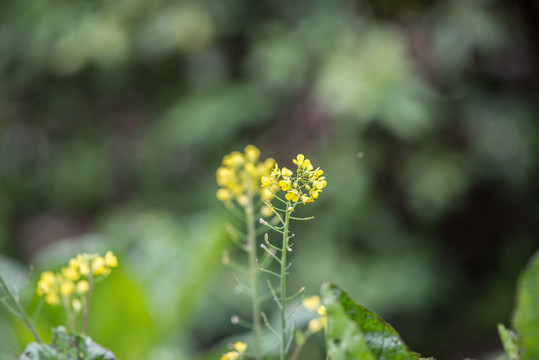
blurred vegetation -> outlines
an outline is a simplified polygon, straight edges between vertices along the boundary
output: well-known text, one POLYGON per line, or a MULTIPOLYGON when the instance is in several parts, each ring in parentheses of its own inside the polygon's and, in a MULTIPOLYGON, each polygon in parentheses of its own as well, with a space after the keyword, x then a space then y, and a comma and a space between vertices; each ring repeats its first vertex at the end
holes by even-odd
MULTIPOLYGON (((76 252, 114 250, 120 258, 120 270, 96 288, 90 336, 123 359, 215 358, 241 329, 230 324, 231 314, 245 315, 247 298, 233 294, 234 281, 220 263, 221 249, 234 249, 223 228, 231 220, 215 198, 215 172, 224 154, 253 143, 284 166, 301 151, 324 169, 328 182, 327 194, 312 206, 316 219, 298 226, 291 286, 307 286, 309 295, 316 293, 324 281, 331 280, 390 321, 413 349, 444 360, 484 356, 501 349, 495 325, 510 318, 517 275, 537 245, 539 202, 538 41, 539 7, 532 2, 499 0, 391 1, 189 1, 141 0, 93 1, 7 0, 0 11, 0 252, 0 265, 11 281, 22 287, 31 263, 36 267, 23 291, 25 303, 34 308, 36 273, 60 266, 76 252)), ((0 313, 0 354, 10 360, 31 338, 7 313, 0 313)), ((37 324, 44 334, 61 321, 61 314, 45 307, 37 324)), ((305 359, 316 359, 319 343, 305 349, 305 359)))

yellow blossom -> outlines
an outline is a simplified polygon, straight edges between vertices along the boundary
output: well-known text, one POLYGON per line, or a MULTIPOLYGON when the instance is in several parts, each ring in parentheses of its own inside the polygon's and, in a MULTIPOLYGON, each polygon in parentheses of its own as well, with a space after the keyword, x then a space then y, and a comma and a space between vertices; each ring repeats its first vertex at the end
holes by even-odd
POLYGON ((109 267, 117 267, 118 265, 118 260, 116 256, 114 255, 112 251, 107 251, 104 258, 105 265, 109 267))
POLYGON ((64 277, 72 281, 76 281, 80 278, 80 274, 78 270, 78 266, 76 266, 74 267, 70 265, 70 266, 66 268, 62 268, 61 272, 64 277))
POLYGON ((274 167, 271 171, 270 174, 270 178, 275 180, 279 178, 281 175, 281 170, 279 169, 277 164, 276 163, 274 167))
POLYGON ((320 302, 320 299, 318 295, 313 295, 313 296, 306 298, 303 299, 302 304, 305 308, 311 311, 312 311, 316 310, 319 306, 320 302))
POLYGON ((241 354, 245 353, 247 346, 247 344, 243 342, 239 341, 238 340, 233 346, 235 350, 241 354))
POLYGON ((283 180, 279 181, 279 185, 283 191, 288 191, 291 187, 292 185, 290 180, 288 178, 287 180, 283 180))
POLYGON ((90 267, 87 261, 81 261, 79 265, 79 270, 82 275, 86 276, 90 275, 90 267))
POLYGON ((273 181, 266 177, 262 177, 261 180, 261 186, 264 187, 268 187, 272 185, 273 185, 273 181))
POLYGON ((245 160, 244 155, 237 151, 233 151, 233 152, 223 158, 223 165, 231 167, 235 167, 239 166, 244 163, 245 160))
POLYGON ((50 305, 57 305, 60 303, 60 299, 57 293, 50 293, 45 296, 45 302, 49 304, 50 305))
MULTIPOLYGON (((223 158, 222 164, 218 169, 216 173, 217 183, 219 188, 216 194, 218 200, 225 202, 235 200, 242 206, 246 206, 251 202, 250 198, 261 195, 261 187, 269 187, 273 185, 273 181, 269 178, 271 169, 275 166, 275 161, 270 158, 263 161, 259 161, 260 155, 260 151, 253 145, 245 146, 244 153, 235 151, 227 155, 223 158)), ((265 194, 266 200, 270 198, 269 194, 265 194)))
POLYGON ((326 307, 323 305, 322 305, 317 309, 317 313, 322 316, 325 316, 326 314, 326 307))
POLYGON ((299 198, 299 194, 297 190, 293 189, 291 190, 285 194, 285 198, 286 200, 290 200, 293 202, 297 202, 299 198))
POLYGON ((324 326, 324 322, 322 318, 316 318, 309 321, 308 328, 312 333, 317 332, 322 330, 324 326))
POLYGON ((272 192, 273 191, 268 188, 264 188, 266 189, 262 189, 260 196, 261 201, 265 202, 274 198, 274 196, 272 192))
POLYGON ((259 149, 253 145, 247 145, 244 150, 245 156, 248 160, 254 163, 255 162, 259 159, 260 153, 259 149))
POLYGON ((229 351, 221 356, 220 360, 238 360, 239 358, 239 353, 236 351, 229 351))
POLYGON ((105 263, 104 259, 100 256, 96 256, 92 261, 91 266, 92 271, 94 275, 98 275, 102 274, 106 271, 105 268, 105 263))
POLYGON ((282 176, 287 177, 289 177, 293 176, 293 172, 289 169, 285 167, 283 167, 281 171, 282 176))
POLYGON ((63 295, 67 296, 71 295, 75 288, 74 283, 71 281, 66 279, 66 280, 63 281, 60 287, 60 291, 63 295))
POLYGON ((80 280, 76 285, 76 289, 77 293, 81 294, 85 294, 89 289, 89 284, 87 280, 80 280))
POLYGON ((36 293, 40 296, 47 294, 53 291, 55 291, 56 285, 56 279, 55 275, 51 272, 47 271, 42 273, 39 281, 38 281, 36 293))
POLYGON ((73 299, 71 303, 72 309, 76 311, 74 312, 79 312, 82 308, 82 304, 80 300, 78 299, 73 299))
POLYGON ((261 215, 264 217, 268 217, 272 215, 274 210, 270 207, 266 205, 265 205, 261 207, 261 215))
POLYGON ((296 175, 292 170, 285 167, 280 168, 275 164, 268 177, 261 178, 261 187, 266 188, 272 187, 271 189, 273 197, 279 190, 286 192, 284 198, 288 201, 295 204, 301 201, 305 205, 316 200, 327 185, 323 172, 320 168, 314 168, 309 159, 306 159, 303 154, 298 154, 293 161, 298 167, 296 175), (273 188, 278 184, 278 188, 273 188), (282 176, 281 180, 277 180, 282 176))
POLYGON ((219 201, 226 202, 232 199, 233 195, 229 189, 223 188, 219 188, 217 191, 217 196, 216 196, 219 201))

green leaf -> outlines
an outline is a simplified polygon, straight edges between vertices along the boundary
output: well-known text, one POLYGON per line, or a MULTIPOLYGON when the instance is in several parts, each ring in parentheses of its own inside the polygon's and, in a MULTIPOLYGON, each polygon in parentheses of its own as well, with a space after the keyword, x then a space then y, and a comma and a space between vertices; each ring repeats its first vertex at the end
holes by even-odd
POLYGON ((327 309, 328 326, 326 335, 328 358, 334 360, 350 360, 354 359, 367 360, 422 360, 419 355, 409 349, 393 327, 381 319, 378 315, 353 301, 348 294, 333 284, 325 284, 322 288, 323 301, 327 309))
POLYGON ((520 360, 519 350, 518 337, 515 332, 508 329, 502 324, 498 324, 498 332, 506 353, 508 360, 520 360))
POLYGON ((50 345, 34 343, 30 343, 26 348, 19 358, 19 360, 54 360, 58 358, 58 354, 56 350, 50 345))
POLYGON ((520 277, 517 290, 517 305, 513 321, 515 329, 519 336, 522 349, 522 360, 539 359, 539 251, 534 256, 520 277))
POLYGON ((27 346, 19 360, 96 360, 117 360, 112 352, 95 343, 91 338, 77 334, 68 334, 63 326, 53 329, 53 344, 51 345, 32 343, 27 346))

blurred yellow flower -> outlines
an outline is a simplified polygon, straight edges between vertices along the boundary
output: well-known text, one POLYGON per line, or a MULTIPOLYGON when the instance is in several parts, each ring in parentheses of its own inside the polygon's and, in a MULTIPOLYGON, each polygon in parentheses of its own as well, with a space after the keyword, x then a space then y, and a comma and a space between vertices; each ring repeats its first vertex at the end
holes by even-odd
POLYGON ((72 309, 76 311, 74 312, 79 312, 82 308, 82 304, 80 300, 78 299, 73 299, 71 303, 72 309))
POLYGON ((320 299, 318 295, 313 295, 313 296, 306 298, 303 299, 302 304, 306 309, 312 311, 316 310, 319 306, 320 302, 320 299))
POLYGON ((76 289, 77 293, 81 294, 85 294, 89 289, 89 284, 87 280, 80 280, 76 285, 76 289))
POLYGON ((45 302, 53 306, 57 305, 60 303, 60 299, 57 293, 50 293, 45 296, 45 302))
POLYGON ((229 351, 221 356, 220 360, 238 360, 240 354, 236 351, 229 351))
POLYGON ((63 280, 60 287, 60 291, 62 295, 69 296, 74 291, 75 287, 74 283, 70 280, 67 279, 63 280))
POLYGON ((262 191, 261 187, 269 187, 275 184, 270 178, 270 173, 276 162, 270 158, 260 162, 260 150, 253 145, 247 145, 243 153, 235 151, 227 155, 223 158, 222 165, 217 169, 216 176, 217 183, 220 188, 217 191, 216 196, 218 200, 227 203, 235 199, 241 206, 246 206, 252 197, 260 196, 264 196, 263 201, 272 199, 273 195, 271 191, 262 191))
POLYGON ((324 328, 324 322, 322 318, 316 318, 309 321, 308 328, 312 333, 320 331, 324 328))
POLYGON ((116 256, 114 255, 112 251, 107 251, 104 258, 105 265, 109 267, 117 267, 118 265, 118 260, 116 256))
POLYGON ((243 342, 239 341, 238 340, 233 346, 235 350, 241 354, 245 353, 247 346, 247 344, 243 342))
POLYGON ((72 309, 78 312, 82 307, 81 299, 90 289, 90 283, 88 280, 94 276, 107 276, 111 271, 111 267, 118 267, 118 260, 112 251, 108 251, 103 258, 98 254, 79 254, 74 258, 70 259, 68 266, 63 268, 57 273, 46 271, 42 273, 37 284, 36 293, 41 297, 50 305, 59 305, 61 302, 61 297, 67 300, 67 304, 71 304, 72 309))

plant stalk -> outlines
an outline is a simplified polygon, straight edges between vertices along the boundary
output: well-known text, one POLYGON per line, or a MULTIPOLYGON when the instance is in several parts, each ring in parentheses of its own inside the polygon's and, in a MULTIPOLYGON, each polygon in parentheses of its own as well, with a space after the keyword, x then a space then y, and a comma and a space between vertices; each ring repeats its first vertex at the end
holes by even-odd
POLYGON ((260 308, 258 292, 258 279, 256 259, 257 249, 254 218, 253 198, 250 195, 248 204, 245 209, 247 232, 248 259, 249 263, 249 272, 250 284, 252 291, 252 314, 254 343, 254 356, 256 360, 262 360, 261 337, 261 329, 260 308))
POLYGON ((11 291, 1 273, 0 274, 0 283, 6 291, 10 298, 16 306, 23 320, 35 339, 39 343, 43 343, 43 342, 37 331, 20 302, 19 298, 11 291))
POLYGON ((90 270, 90 273, 88 277, 89 287, 86 296, 86 303, 83 310, 83 319, 82 330, 82 334, 86 335, 87 331, 88 324, 89 312, 91 297, 94 284, 94 281, 92 272, 90 270))
POLYGON ((286 322, 286 270, 287 264, 286 260, 288 249, 288 232, 290 217, 290 202, 288 201, 286 206, 285 221, 283 233, 282 247, 281 256, 281 272, 280 276, 281 288, 281 339, 280 360, 285 360, 286 356, 287 331, 286 322))

